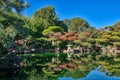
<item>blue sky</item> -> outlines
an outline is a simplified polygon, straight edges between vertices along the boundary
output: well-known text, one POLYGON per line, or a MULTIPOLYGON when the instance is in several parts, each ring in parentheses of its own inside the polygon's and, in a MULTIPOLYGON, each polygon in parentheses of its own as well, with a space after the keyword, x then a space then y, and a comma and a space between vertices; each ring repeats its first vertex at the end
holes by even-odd
POLYGON ((58 15, 60 20, 67 19, 71 19, 75 17, 78 17, 83 18, 92 26, 99 28, 101 28, 107 25, 112 25, 116 22, 120 20, 120 0, 28 0, 29 4, 30 2, 30 7, 24 10, 23 13, 25 15, 27 15, 31 17, 35 11, 40 9, 41 8, 49 5, 54 6, 56 11, 58 15))

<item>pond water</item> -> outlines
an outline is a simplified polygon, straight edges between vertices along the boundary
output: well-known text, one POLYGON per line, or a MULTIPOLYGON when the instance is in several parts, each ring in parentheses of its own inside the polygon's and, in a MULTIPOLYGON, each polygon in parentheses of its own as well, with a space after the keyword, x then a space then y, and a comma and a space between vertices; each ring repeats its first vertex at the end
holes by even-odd
POLYGON ((99 67, 95 70, 91 70, 87 75, 85 78, 75 79, 70 77, 70 78, 63 77, 59 77, 58 80, 120 80, 120 77, 114 76, 108 76, 107 77, 106 72, 102 72, 98 69, 101 67, 99 67))

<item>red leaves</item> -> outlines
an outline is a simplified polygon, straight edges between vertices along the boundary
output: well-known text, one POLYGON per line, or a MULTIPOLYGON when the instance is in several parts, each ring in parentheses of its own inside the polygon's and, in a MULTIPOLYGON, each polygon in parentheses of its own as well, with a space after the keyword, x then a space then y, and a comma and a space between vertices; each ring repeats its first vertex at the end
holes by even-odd
POLYGON ((68 32, 64 34, 66 37, 71 36, 75 35, 74 34, 74 32, 68 32))
POLYGON ((79 38, 76 36, 71 36, 66 39, 70 41, 76 40, 79 38))
POLYGON ((76 32, 68 32, 66 33, 62 36, 58 38, 61 40, 66 40, 71 41, 79 39, 78 38, 78 34, 79 36, 80 32, 74 33, 76 32))
POLYGON ((62 33, 61 32, 57 32, 53 35, 57 37, 58 37, 62 35, 62 33))
POLYGON ((77 40, 78 38, 78 34, 79 36, 80 32, 75 33, 77 32, 68 32, 63 35, 62 36, 61 32, 58 32, 54 34, 55 35, 51 37, 54 37, 60 40, 64 41, 68 40, 69 41, 77 40))
POLYGON ((66 41, 67 39, 68 38, 64 35, 63 35, 59 37, 59 41, 60 40, 66 41))

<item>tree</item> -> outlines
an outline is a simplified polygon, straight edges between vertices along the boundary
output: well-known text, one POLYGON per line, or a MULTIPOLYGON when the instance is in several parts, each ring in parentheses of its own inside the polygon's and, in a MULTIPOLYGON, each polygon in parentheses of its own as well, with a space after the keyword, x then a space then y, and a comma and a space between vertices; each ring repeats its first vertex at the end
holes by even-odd
POLYGON ((49 27, 49 26, 53 26, 56 25, 57 21, 58 21, 58 17, 56 11, 55 13, 55 8, 52 6, 46 6, 48 7, 44 7, 34 13, 33 17, 35 20, 36 21, 41 21, 42 22, 45 29, 49 27))
POLYGON ((70 25, 70 20, 68 19, 66 19, 63 21, 65 25, 69 27, 70 25))
POLYGON ((42 32, 44 36, 50 36, 57 32, 59 32, 63 33, 64 31, 61 27, 57 26, 51 26, 49 27, 42 32))
MULTIPOLYGON (((69 19, 65 19, 63 22, 66 27, 67 27, 67 31, 69 31, 70 21, 69 19)), ((65 29, 65 31, 66 31, 66 30, 65 29)))
POLYGON ((82 47, 90 47, 91 45, 88 40, 89 39, 91 34, 89 32, 85 31, 81 33, 78 37, 78 38, 80 41, 82 47))
POLYGON ((57 26, 60 26, 66 33, 68 30, 68 26, 63 22, 65 21, 58 21, 57 26))
POLYGON ((98 30, 94 27, 90 27, 88 30, 89 33, 92 34, 98 30))
POLYGON ((29 6, 28 2, 24 0, 0 0, 0 8, 2 11, 9 12, 13 12, 14 9, 15 11, 15 12, 19 13, 25 8, 29 6))
POLYGON ((105 26, 104 29, 108 31, 118 31, 119 33, 120 25, 120 21, 116 22, 113 26, 105 26))
POLYGON ((28 29, 23 28, 24 23, 25 24, 24 20, 25 18, 23 16, 16 14, 19 13, 25 8, 29 6, 27 5, 29 5, 27 1, 23 0, 1 0, 0 3, 0 21, 3 26, 4 26, 4 30, 5 29, 10 26, 11 27, 17 30, 17 32, 16 30, 17 34, 16 32, 17 36, 23 36, 21 37, 26 36, 23 34, 26 34, 26 30, 28 29))
POLYGON ((1 48, 0 52, 4 51, 5 49, 15 46, 14 41, 13 41, 16 35, 17 31, 14 27, 10 26, 5 29, 4 28, 4 27, 1 23, 0 28, 0 46, 1 44, 0 50, 1 48), (1 51, 1 50, 2 50, 3 51, 1 51))
POLYGON ((89 22, 87 22, 83 19, 81 18, 73 18, 70 23, 70 31, 78 32, 82 32, 86 30, 89 30, 87 29, 91 26, 87 23, 89 22))
MULTIPOLYGON (((102 35, 102 37, 101 39, 105 38, 103 39, 108 39, 110 41, 107 41, 107 44, 110 45, 114 45, 115 47, 116 43, 118 43, 120 41, 120 30, 119 32, 120 28, 119 29, 120 26, 120 21, 116 22, 113 26, 105 26, 104 29, 106 30, 102 35)), ((120 44, 116 45, 118 46, 120 44)))
POLYGON ((42 33, 43 30, 45 29, 42 22, 38 20, 37 22, 34 18, 30 19, 32 18, 27 18, 25 19, 25 23, 24 27, 28 29, 30 36, 31 34, 34 38, 38 38, 43 36, 42 33))
POLYGON ((106 26, 103 28, 107 31, 114 31, 114 30, 113 26, 106 26))
POLYGON ((114 30, 115 31, 120 32, 120 21, 119 21, 115 23, 112 27, 114 30))
POLYGON ((23 16, 18 15, 14 13, 9 13, 1 12, 0 19, 0 21, 4 28, 5 30, 7 27, 11 27, 11 26, 18 31, 17 32, 16 34, 18 35, 16 36, 23 37, 26 35, 27 31, 27 29, 22 26, 25 24, 24 18, 25 19, 23 16))
MULTIPOLYGON (((1 47, 0 48, 2 49, 2 48, 5 49, 11 48, 15 46, 14 40, 19 37, 24 37, 26 34, 26 30, 27 29, 23 28, 24 23, 25 25, 24 18, 24 17, 20 15, 16 14, 19 13, 26 7, 27 7, 27 4, 22 0, 1 0, 0 3, 0 25, 1 23, 0 28, 0 43, 1 47)), ((3 51, 5 50, 2 50, 3 51)))

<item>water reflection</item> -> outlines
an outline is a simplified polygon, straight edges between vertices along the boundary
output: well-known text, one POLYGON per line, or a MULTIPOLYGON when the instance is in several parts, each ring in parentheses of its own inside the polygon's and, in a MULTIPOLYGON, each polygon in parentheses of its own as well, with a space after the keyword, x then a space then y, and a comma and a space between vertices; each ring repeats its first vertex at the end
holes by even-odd
MULTIPOLYGON (((85 78, 75 79, 78 80, 120 80, 120 77, 112 76, 108 76, 106 75, 107 71, 109 74, 111 73, 106 70, 106 72, 102 72, 99 70, 103 67, 101 66, 100 66, 95 70, 90 71, 86 77, 85 78)), ((66 78, 62 77, 64 78, 60 77, 58 80, 76 80, 72 78, 66 78)))
POLYGON ((98 70, 92 70, 85 78, 81 78, 77 80, 120 80, 120 77, 112 76, 106 76, 105 72, 101 72, 98 70))

